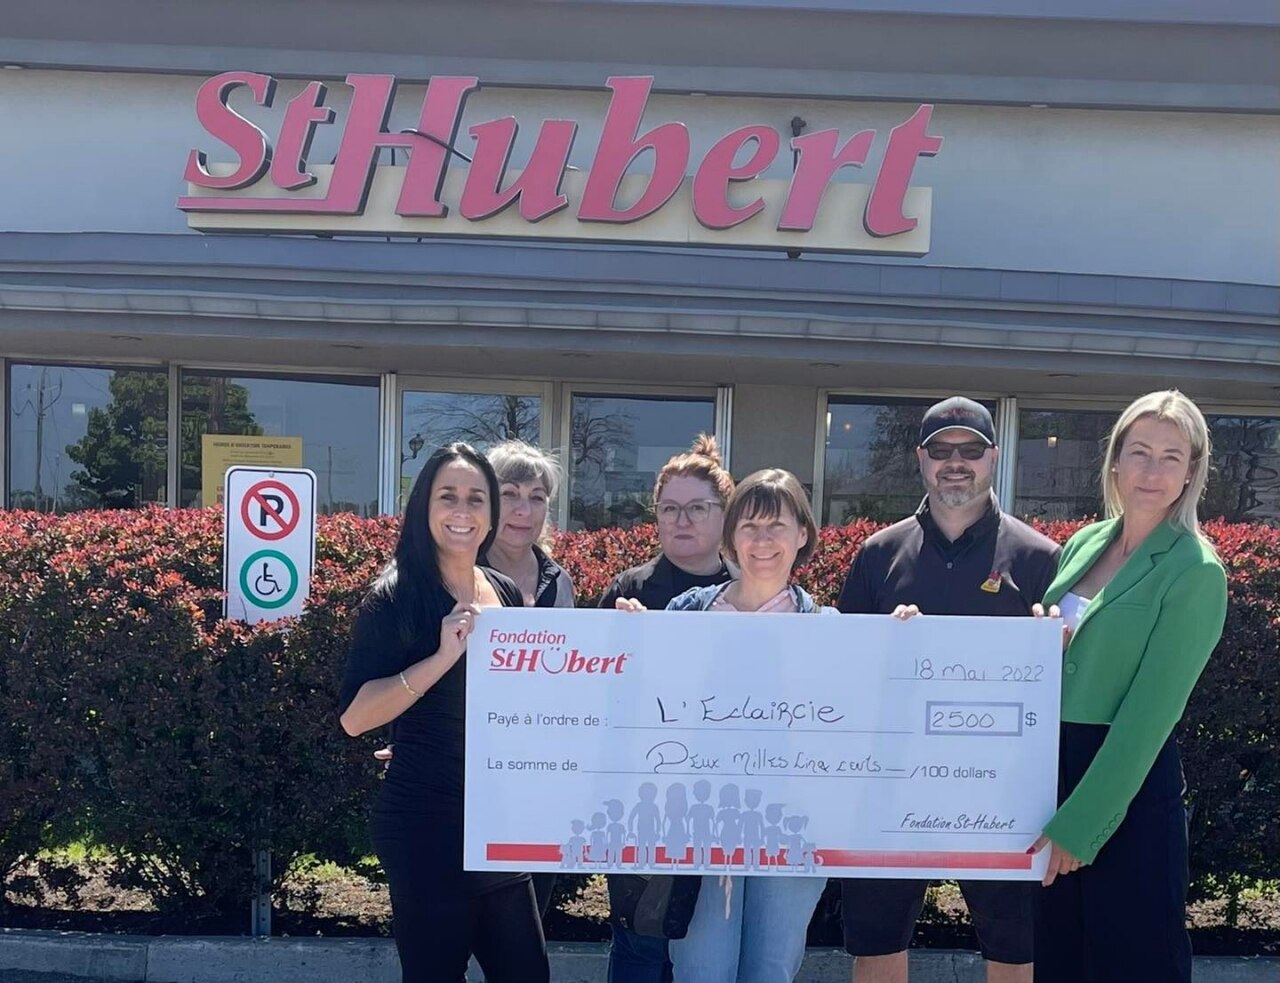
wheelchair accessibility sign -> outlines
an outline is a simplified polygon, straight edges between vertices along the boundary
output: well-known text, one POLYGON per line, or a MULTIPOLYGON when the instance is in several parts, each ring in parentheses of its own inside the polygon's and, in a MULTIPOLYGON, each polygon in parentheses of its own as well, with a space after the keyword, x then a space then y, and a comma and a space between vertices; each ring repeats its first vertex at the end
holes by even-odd
POLYGON ((225 516, 224 564, 225 616, 250 623, 300 615, 308 596, 314 557, 316 509, 314 473, 306 469, 265 468, 236 466, 226 472, 224 490, 225 516))
POLYGON ((240 585, 242 594, 251 599, 256 606, 267 609, 277 609, 286 605, 296 595, 298 586, 298 574, 296 566, 288 556, 276 550, 261 550, 245 560, 240 572, 240 585))

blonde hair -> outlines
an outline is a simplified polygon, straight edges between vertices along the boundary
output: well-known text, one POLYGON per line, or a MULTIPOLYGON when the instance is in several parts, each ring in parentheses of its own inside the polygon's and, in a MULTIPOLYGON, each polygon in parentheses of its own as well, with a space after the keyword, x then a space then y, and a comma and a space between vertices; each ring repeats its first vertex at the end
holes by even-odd
POLYGON ((712 486, 722 506, 726 504, 734 491, 734 479, 724 467, 715 437, 702 433, 697 436, 689 451, 672 457, 658 473, 652 498, 657 502, 666 483, 675 477, 690 477, 706 481, 712 486))
POLYGON ((1202 413, 1193 401, 1176 389, 1149 393, 1138 398, 1123 411, 1110 433, 1102 467, 1102 491, 1107 518, 1116 518, 1124 513, 1116 476, 1117 462, 1130 429, 1140 419, 1149 417, 1175 424, 1188 441, 1191 451, 1190 469, 1187 482, 1181 494, 1171 507, 1167 518, 1172 525, 1208 543, 1199 525, 1197 507, 1206 487, 1210 465, 1211 443, 1207 424, 1202 413))

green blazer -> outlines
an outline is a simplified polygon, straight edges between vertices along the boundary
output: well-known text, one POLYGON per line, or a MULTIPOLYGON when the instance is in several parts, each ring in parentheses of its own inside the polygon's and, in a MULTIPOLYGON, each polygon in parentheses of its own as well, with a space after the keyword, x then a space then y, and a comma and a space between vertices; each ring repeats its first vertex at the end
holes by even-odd
MULTIPOLYGON (((1196 537, 1164 522, 1154 530, 1088 605, 1064 654, 1062 684, 1062 721, 1111 725, 1108 734, 1083 778, 1044 829, 1049 838, 1083 861, 1092 862, 1124 817, 1162 747, 1183 714, 1188 698, 1223 631, 1228 593, 1224 569, 1212 549, 1196 537)), ((1044 606, 1060 602, 1120 532, 1121 520, 1113 519, 1086 526, 1068 541, 1061 554, 1057 575, 1045 594, 1044 606)))

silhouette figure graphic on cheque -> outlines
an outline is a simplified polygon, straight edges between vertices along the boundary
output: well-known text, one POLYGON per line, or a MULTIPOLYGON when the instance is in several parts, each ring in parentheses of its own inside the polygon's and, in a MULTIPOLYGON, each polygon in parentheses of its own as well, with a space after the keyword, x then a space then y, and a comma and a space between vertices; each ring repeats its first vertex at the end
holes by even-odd
POLYGON ((561 861, 561 867, 575 869, 585 866, 586 838, 582 835, 585 829, 585 825, 582 820, 576 819, 570 823, 573 835, 560 847, 561 861))
POLYGON ((621 867, 623 855, 627 834, 627 829, 622 820, 625 814, 623 804, 620 800, 612 799, 604 803, 610 822, 606 829, 607 837, 606 858, 608 867, 616 868, 621 867))
POLYGON ((595 812, 592 816, 590 827, 591 834, 590 838, 589 853, 590 861, 597 867, 604 866, 607 861, 607 841, 606 826, 607 818, 603 812, 595 812))
POLYGON ((762 791, 758 789, 747 789, 744 794, 744 803, 746 807, 741 816, 741 831, 744 854, 744 867, 753 870, 761 869, 761 849, 763 845, 764 827, 763 817, 758 808, 762 800, 762 791))
POLYGON ((647 868, 656 864, 658 843, 662 824, 662 815, 656 803, 658 789, 655 783, 645 782, 639 788, 639 802, 632 808, 628 821, 636 842, 634 868, 647 868))
POLYGON ((720 808, 716 817, 718 839, 722 850, 724 867, 727 869, 734 864, 735 854, 742 842, 741 816, 738 785, 730 783, 721 787, 719 794, 720 808))
POLYGON ((681 783, 674 783, 668 787, 666 795, 663 844, 668 862, 674 867, 685 861, 690 839, 688 820, 689 809, 685 786, 681 783))
POLYGON ((711 795, 711 785, 709 781, 699 780, 693 785, 693 793, 696 803, 689 810, 690 831, 694 852, 694 864, 699 869, 706 869, 710 864, 714 835, 715 811, 708 801, 711 795))
POLYGON ((766 825, 764 829, 764 845, 766 867, 776 867, 782 862, 780 857, 783 846, 783 832, 781 824, 783 820, 783 804, 771 803, 766 807, 765 814, 766 825))

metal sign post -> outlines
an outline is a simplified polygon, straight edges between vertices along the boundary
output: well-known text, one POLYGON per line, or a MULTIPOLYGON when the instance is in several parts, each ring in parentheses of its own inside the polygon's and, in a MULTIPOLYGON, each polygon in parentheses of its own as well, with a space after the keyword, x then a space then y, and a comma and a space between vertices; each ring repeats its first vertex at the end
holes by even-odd
MULTIPOLYGON (((224 616, 250 623, 300 615, 308 598, 315 554, 316 509, 315 504, 316 478, 311 470, 236 466, 228 469, 224 479, 224 616)), ((271 935, 271 855, 269 849, 254 849, 254 895, 251 905, 251 931, 254 936, 271 935)))

